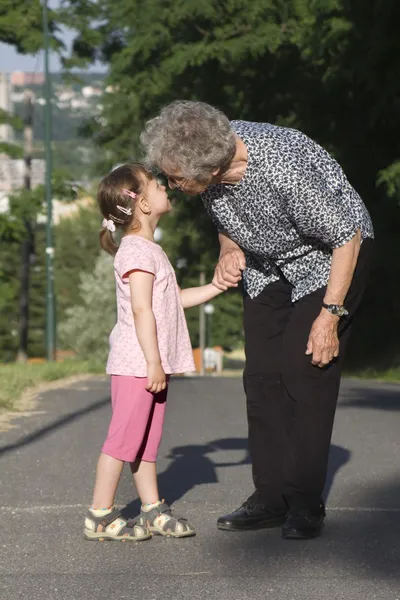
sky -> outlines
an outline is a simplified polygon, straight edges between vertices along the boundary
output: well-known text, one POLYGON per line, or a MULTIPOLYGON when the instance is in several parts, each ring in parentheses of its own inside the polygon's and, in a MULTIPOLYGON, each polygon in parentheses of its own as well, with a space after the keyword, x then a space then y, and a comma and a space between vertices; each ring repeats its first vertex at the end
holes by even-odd
MULTIPOLYGON (((39 53, 38 55, 22 55, 17 53, 13 47, 3 43, 0 43, 0 72, 25 71, 43 71, 43 53, 39 53)), ((62 70, 57 56, 53 54, 50 58, 50 70, 54 72, 62 70)))
MULTIPOLYGON (((41 72, 44 70, 44 66, 43 51, 35 55, 26 55, 18 54, 14 47, 0 42, 0 72, 24 71, 41 72)), ((50 71, 54 72, 58 72, 62 70, 59 58, 55 52, 50 54, 50 71)), ((68 47, 74 37, 72 32, 64 30, 63 35, 63 41, 68 47)), ((87 70, 91 72, 98 72, 106 70, 104 65, 99 64, 89 67, 87 70)))
MULTIPOLYGON (((44 68, 43 51, 35 55, 26 55, 18 54, 14 47, 0 42, 0 72, 25 71, 29 71, 33 72, 37 71, 42 72, 44 68)), ((62 70, 58 55, 54 52, 50 54, 50 70, 53 72, 58 72, 62 70)), ((62 31, 62 38, 65 45, 69 47, 72 41, 74 35, 72 31, 64 28, 62 31)), ((87 70, 93 72, 105 71, 104 65, 94 65, 87 70)), ((49 0, 48 4, 50 8, 57 8, 60 4, 59 0, 49 0)))

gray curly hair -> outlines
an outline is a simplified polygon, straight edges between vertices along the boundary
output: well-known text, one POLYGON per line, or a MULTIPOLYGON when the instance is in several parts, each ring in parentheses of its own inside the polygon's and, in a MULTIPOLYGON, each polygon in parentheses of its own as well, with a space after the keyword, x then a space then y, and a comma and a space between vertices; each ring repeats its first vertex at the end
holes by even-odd
POLYGON ((213 171, 218 168, 223 172, 231 162, 236 150, 236 143, 235 136, 228 119, 220 110, 203 102, 187 101, 175 101, 163 108, 158 116, 148 121, 141 135, 141 143, 146 154, 145 163, 149 169, 174 173, 179 171, 180 175, 186 179, 192 179, 202 182, 207 181, 213 171))

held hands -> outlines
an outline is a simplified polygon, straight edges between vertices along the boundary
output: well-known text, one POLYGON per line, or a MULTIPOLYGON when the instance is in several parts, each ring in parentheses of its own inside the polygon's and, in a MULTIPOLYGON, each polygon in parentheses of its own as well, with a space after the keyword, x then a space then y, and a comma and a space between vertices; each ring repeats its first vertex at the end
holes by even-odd
POLYGON ((160 362, 155 363, 148 363, 147 368, 147 384, 146 389, 150 392, 155 394, 160 392, 166 389, 167 385, 167 380, 166 375, 164 371, 160 362))
POLYGON ((312 355, 312 364, 320 368, 324 368, 336 358, 339 354, 339 342, 337 328, 338 330, 339 317, 333 316, 324 309, 322 309, 321 313, 314 322, 312 326, 307 345, 306 355, 312 355))
POLYGON ((214 277, 212 282, 214 286, 225 292, 228 288, 237 287, 239 282, 242 278, 242 271, 246 268, 246 264, 244 254, 240 249, 235 248, 225 250, 221 255, 215 270, 214 277))

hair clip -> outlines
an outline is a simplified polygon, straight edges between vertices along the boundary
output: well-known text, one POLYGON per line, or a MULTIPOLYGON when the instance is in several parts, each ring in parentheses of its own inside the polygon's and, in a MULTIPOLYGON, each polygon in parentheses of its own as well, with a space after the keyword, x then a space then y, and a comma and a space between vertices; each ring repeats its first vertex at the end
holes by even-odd
POLYGON ((114 223, 111 219, 107 220, 105 217, 102 222, 102 227, 107 229, 111 232, 115 232, 116 228, 114 223))
POLYGON ((123 189, 122 192, 127 195, 131 197, 133 199, 135 199, 137 195, 136 193, 126 189, 123 189))
POLYGON ((115 207, 125 214, 131 216, 132 214, 132 208, 126 208, 122 206, 118 205, 115 207))

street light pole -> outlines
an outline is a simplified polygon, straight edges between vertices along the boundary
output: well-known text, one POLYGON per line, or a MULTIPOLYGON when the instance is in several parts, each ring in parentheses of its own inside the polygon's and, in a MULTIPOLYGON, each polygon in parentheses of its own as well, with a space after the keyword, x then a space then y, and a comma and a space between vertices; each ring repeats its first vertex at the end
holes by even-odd
MULTIPOLYGON (((205 373, 204 359, 205 343, 205 319, 204 304, 199 305, 199 342, 201 362, 200 363, 200 375, 204 375, 205 373)), ((204 286, 206 281, 205 276, 205 272, 201 270, 200 274, 199 281, 200 286, 204 286)))
POLYGON ((52 101, 51 82, 49 70, 49 41, 48 18, 48 0, 43 0, 42 16, 43 22, 44 50, 45 90, 45 152, 46 164, 45 187, 45 194, 47 210, 46 229, 46 281, 47 285, 46 294, 46 342, 47 360, 52 361, 55 357, 55 314, 54 291, 53 259, 54 255, 52 224, 52 151, 51 147, 52 127, 52 101))

